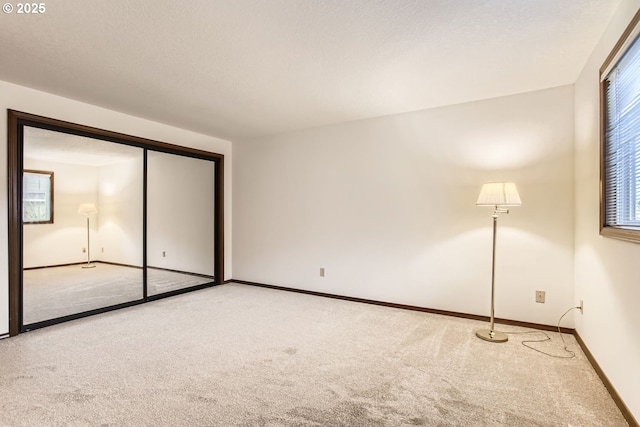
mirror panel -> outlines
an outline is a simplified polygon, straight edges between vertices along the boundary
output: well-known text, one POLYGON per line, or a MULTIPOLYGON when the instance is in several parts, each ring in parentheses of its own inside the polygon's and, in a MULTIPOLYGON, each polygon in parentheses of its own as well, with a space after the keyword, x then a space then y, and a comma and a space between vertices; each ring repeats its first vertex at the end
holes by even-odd
POLYGON ((215 162, 208 160, 160 152, 148 151, 147 156, 147 210, 149 214, 147 218, 147 295, 152 296, 206 284, 212 284, 215 279, 215 238, 214 234, 215 186, 215 162))
POLYGON ((8 246, 9 332, 12 337, 24 332, 221 283, 224 276, 224 155, 12 110, 8 110, 8 246))
POLYGON ((23 170, 53 171, 55 177, 53 219, 50 223, 23 223, 23 297, 22 324, 26 325, 143 299, 143 149, 121 144, 28 126, 24 126, 23 149, 23 170))

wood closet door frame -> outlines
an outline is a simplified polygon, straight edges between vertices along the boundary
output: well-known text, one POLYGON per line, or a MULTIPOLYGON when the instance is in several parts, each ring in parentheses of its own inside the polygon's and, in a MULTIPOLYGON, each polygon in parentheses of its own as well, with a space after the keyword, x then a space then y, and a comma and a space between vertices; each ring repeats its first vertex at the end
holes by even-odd
MULTIPOLYGON (((198 158, 213 161, 215 165, 214 212, 214 285, 224 284, 224 155, 129 135, 9 109, 8 115, 8 248, 9 310, 9 335, 14 336, 22 332, 22 279, 23 260, 22 207, 23 139, 23 127, 29 126, 82 136, 115 143, 139 147, 147 150, 198 158)), ((95 310, 89 313, 67 316, 63 320, 51 322, 51 324, 112 310, 126 306, 147 302, 152 299, 145 296, 143 301, 122 304, 95 310)), ((143 220, 144 224, 143 249, 143 267, 146 267, 146 196, 147 186, 145 169, 143 220)), ((177 294, 173 292, 165 295, 160 295, 154 298, 171 296, 177 294)), ((195 289, 185 289, 186 292, 195 289)))

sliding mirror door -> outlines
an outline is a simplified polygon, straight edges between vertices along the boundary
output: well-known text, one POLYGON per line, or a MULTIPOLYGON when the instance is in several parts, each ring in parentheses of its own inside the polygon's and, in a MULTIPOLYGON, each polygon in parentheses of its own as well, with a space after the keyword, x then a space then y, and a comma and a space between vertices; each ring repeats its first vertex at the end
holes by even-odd
POLYGON ((12 337, 22 332, 222 283, 224 272, 224 161, 223 155, 16 111, 8 109, 8 234, 9 332, 12 337))
POLYGON ((147 296, 154 296, 215 283, 215 197, 216 165, 214 161, 154 151, 147 151, 147 296))
POLYGON ((143 149, 122 144, 24 125, 23 132, 22 233, 23 238, 22 323, 28 330, 29 325, 36 327, 48 321, 143 299, 143 149))

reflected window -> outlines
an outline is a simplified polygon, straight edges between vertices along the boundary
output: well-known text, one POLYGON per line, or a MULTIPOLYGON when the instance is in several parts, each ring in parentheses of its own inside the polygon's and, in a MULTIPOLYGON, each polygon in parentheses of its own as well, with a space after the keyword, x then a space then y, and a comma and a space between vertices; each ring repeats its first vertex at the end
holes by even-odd
POLYGON ((53 224, 53 194, 54 176, 53 172, 45 171, 25 170, 23 174, 23 222, 26 224, 53 224))

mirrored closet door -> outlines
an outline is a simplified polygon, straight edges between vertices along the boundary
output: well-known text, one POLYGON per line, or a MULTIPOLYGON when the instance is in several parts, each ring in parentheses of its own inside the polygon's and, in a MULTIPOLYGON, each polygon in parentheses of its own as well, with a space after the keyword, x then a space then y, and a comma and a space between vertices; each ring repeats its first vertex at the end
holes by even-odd
POLYGON ((23 259, 22 306, 23 324, 26 325, 143 299, 143 149, 25 125, 23 136, 24 143, 23 152, 23 259))
POLYGON ((9 281, 10 335, 74 319, 134 305, 222 283, 224 263, 223 230, 223 186, 224 156, 217 154, 9 110, 8 115, 9 130, 8 159, 9 188, 9 281))
POLYGON ((214 282, 215 268, 213 261, 215 257, 214 215, 215 207, 214 191, 215 175, 215 165, 213 161, 158 152, 149 151, 147 159, 147 209, 151 214, 147 218, 147 291, 149 296, 161 294, 214 282))

